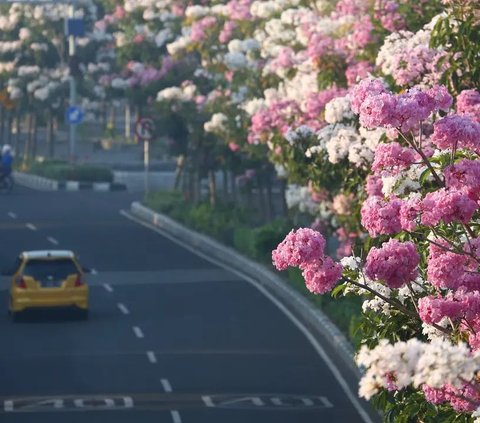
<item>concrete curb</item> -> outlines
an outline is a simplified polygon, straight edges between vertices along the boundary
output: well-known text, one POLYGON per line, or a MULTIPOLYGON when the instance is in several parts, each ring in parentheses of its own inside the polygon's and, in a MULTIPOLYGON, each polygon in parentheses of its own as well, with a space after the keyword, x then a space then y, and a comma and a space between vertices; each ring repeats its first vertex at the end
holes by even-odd
POLYGON ((36 175, 15 171, 13 174, 15 182, 20 185, 36 190, 43 191, 81 191, 88 190, 100 192, 119 191, 126 191, 126 185, 124 184, 105 182, 90 182, 68 181, 58 181, 36 175))
POLYGON ((323 338, 329 342, 331 348, 339 355, 342 360, 352 371, 355 378, 359 379, 361 374, 353 359, 354 353, 353 347, 346 338, 325 314, 273 272, 261 265, 245 257, 234 250, 218 242, 207 236, 194 231, 184 226, 164 215, 157 213, 135 201, 131 206, 130 213, 140 219, 187 243, 196 249, 206 252, 211 256, 255 280, 295 313, 311 329, 315 329, 323 338))

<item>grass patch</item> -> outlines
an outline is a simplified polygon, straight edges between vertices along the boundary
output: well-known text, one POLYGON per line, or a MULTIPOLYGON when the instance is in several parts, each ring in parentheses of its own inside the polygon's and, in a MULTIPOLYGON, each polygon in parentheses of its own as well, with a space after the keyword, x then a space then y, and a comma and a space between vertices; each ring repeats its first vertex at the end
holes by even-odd
POLYGON ((23 170, 29 173, 59 181, 99 182, 113 182, 113 172, 108 168, 84 164, 72 164, 62 161, 52 161, 34 162, 25 166, 23 170))

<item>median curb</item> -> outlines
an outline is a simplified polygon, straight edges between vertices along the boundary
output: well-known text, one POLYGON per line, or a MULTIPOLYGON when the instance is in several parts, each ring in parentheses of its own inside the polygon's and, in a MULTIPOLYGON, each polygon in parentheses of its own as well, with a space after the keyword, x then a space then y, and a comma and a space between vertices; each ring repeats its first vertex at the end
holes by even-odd
POLYGON ((13 174, 15 182, 20 185, 39 191, 67 191, 71 192, 76 191, 83 191, 90 190, 99 192, 122 191, 126 191, 126 185, 124 184, 105 182, 91 182, 69 181, 58 181, 40 176, 16 171, 13 174))
POLYGON ((210 256, 252 278, 285 304, 300 317, 303 322, 308 324, 309 329, 317 330, 351 370, 356 378, 360 378, 361 374, 353 359, 355 351, 353 347, 343 334, 325 314, 277 275, 262 265, 247 258, 236 251, 203 234, 193 231, 163 214, 157 213, 138 202, 131 203, 130 213, 136 217, 150 224, 187 243, 193 248, 206 252, 210 256))

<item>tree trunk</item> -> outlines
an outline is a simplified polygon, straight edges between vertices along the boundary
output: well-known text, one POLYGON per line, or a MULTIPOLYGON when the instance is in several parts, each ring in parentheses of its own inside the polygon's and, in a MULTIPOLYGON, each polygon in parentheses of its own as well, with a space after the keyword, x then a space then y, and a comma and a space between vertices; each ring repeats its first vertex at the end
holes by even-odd
POLYGON ((5 107, 0 107, 0 142, 1 144, 5 144, 5 124, 6 110, 3 108, 5 107))
POLYGON ((260 211, 260 216, 259 216, 262 222, 266 222, 267 220, 266 203, 264 186, 263 181, 263 175, 262 175, 258 177, 257 176, 258 195, 260 211))
POLYGON ((280 179, 280 191, 281 208, 282 216, 284 217, 288 217, 288 206, 286 200, 286 195, 287 181, 284 179, 280 179))
POLYGON ((13 115, 12 111, 9 111, 8 115, 7 128, 7 143, 11 145, 12 144, 12 140, 13 122, 13 115))
POLYGON ((267 217, 269 221, 273 220, 274 214, 274 204, 273 200, 272 183, 271 174, 268 174, 266 180, 267 205, 267 217))
POLYGON ((209 170, 208 172, 208 176, 209 196, 209 201, 212 208, 216 207, 216 184, 215 171, 213 170, 209 170))
POLYGON ((33 134, 33 116, 34 116, 33 112, 29 112, 27 118, 28 119, 27 124, 27 137, 24 148, 24 155, 23 159, 24 163, 27 163, 29 159, 33 134))
POLYGON ((222 170, 222 190, 225 201, 227 201, 229 198, 228 183, 228 172, 224 167, 222 170))
POLYGON ((20 127, 21 115, 19 110, 17 110, 15 114, 14 123, 14 125, 12 123, 12 137, 13 135, 13 126, 16 126, 15 127, 15 136, 13 139, 13 146, 14 150, 18 153, 19 145, 20 127))
POLYGON ((184 172, 185 160, 185 156, 180 154, 177 158, 176 164, 176 168, 174 184, 174 190, 177 191, 180 185, 181 179, 184 172))
POLYGON ((236 176, 232 171, 230 174, 230 185, 231 197, 234 204, 238 202, 237 189, 236 176))
POLYGON ((37 150, 38 130, 38 117, 36 113, 35 113, 33 117, 33 131, 32 136, 31 153, 31 157, 34 161, 37 155, 37 150))
POLYGON ((53 111, 49 110, 48 116, 47 127, 47 136, 48 156, 49 158, 53 158, 55 154, 55 149, 54 128, 54 119, 53 111))
POLYGON ((131 139, 131 108, 130 103, 127 102, 125 105, 125 134, 126 142, 129 142, 131 139))

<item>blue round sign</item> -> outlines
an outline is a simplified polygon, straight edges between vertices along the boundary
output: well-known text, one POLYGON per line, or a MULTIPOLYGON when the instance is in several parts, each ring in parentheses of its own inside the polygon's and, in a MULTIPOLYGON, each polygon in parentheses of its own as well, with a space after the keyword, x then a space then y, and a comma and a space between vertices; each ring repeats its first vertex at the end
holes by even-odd
POLYGON ((74 106, 72 106, 67 109, 66 114, 66 119, 67 123, 73 125, 80 124, 83 120, 84 115, 82 110, 78 107, 74 106))

